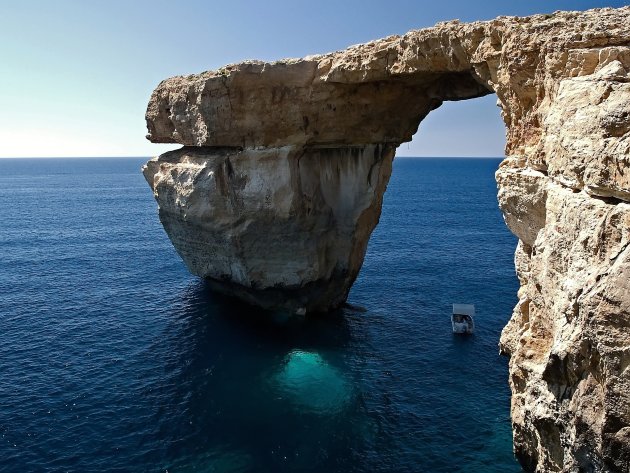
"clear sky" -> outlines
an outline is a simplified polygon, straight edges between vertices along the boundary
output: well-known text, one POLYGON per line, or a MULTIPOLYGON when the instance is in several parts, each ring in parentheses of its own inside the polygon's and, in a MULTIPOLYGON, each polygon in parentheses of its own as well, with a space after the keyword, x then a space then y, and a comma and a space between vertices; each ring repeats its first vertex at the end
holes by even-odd
MULTIPOLYGON (((160 80, 173 75, 201 72, 245 59, 272 60, 343 49, 347 46, 457 18, 464 21, 489 19, 499 15, 524 15, 564 9, 578 10, 604 6, 623 6, 629 2, 618 0, 479 1, 337 0, 198 1, 130 0, 0 0, 0 156, 150 156, 178 147, 152 144, 145 140, 144 112, 150 93, 160 80)), ((503 154, 504 134, 494 95, 475 100, 445 104, 426 118, 412 142, 401 146, 399 156, 499 156, 503 154)))

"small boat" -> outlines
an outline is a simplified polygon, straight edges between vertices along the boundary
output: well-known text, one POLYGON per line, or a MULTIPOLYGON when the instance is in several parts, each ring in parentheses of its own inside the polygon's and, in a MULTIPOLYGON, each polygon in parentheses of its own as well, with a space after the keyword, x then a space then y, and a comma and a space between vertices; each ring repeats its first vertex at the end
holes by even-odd
POLYGON ((475 306, 471 304, 453 304, 452 318, 451 316, 453 333, 462 334, 472 334, 474 331, 474 324, 475 306))

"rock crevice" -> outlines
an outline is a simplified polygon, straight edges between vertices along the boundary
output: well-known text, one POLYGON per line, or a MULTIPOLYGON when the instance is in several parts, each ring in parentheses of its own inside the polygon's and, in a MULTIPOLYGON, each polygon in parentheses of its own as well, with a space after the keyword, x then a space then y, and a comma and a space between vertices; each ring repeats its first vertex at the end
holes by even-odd
POLYGON ((517 304, 501 338, 501 350, 509 356, 515 453, 527 471, 630 471, 630 57, 630 7, 525 17, 501 17, 490 21, 465 24, 455 21, 351 47, 338 52, 270 63, 250 61, 195 75, 173 77, 162 82, 152 94, 146 115, 150 141, 185 145, 148 162, 143 171, 159 204, 160 219, 179 254, 193 273, 206 278, 215 288, 262 306, 301 312, 326 311, 343 303, 360 269, 370 234, 378 221, 396 147, 411 138, 423 118, 446 100, 463 100, 495 92, 507 132, 506 157, 496 172, 499 205, 509 228, 519 239, 514 258, 520 285, 517 304))

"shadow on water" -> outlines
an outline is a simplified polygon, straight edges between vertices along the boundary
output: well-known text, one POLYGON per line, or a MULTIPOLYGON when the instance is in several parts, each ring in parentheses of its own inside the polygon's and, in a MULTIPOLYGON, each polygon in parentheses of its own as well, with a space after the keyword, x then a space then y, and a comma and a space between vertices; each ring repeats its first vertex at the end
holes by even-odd
POLYGON ((293 317, 261 310, 211 292, 202 281, 196 281, 186 288, 168 316, 170 320, 161 338, 148 351, 146 356, 163 356, 164 372, 145 393, 155 404, 157 436, 169 445, 160 461, 164 467, 181 471, 191 470, 212 471, 270 471, 323 469, 331 461, 338 470, 340 459, 350 467, 354 460, 346 452, 357 452, 373 427, 365 414, 360 388, 343 360, 354 336, 347 320, 353 315, 346 310, 319 317, 293 317))
POLYGON ((477 335, 473 333, 474 334, 460 334, 452 333, 452 340, 453 348, 461 352, 466 354, 471 353, 474 351, 477 340, 477 335))

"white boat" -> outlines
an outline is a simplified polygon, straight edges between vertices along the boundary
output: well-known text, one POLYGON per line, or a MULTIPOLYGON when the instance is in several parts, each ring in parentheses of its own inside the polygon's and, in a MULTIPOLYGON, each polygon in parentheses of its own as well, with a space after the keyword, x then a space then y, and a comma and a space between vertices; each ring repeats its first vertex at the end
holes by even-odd
POLYGON ((462 334, 472 334, 474 331, 474 324, 475 306, 471 304, 453 304, 452 318, 451 316, 453 333, 462 334))

